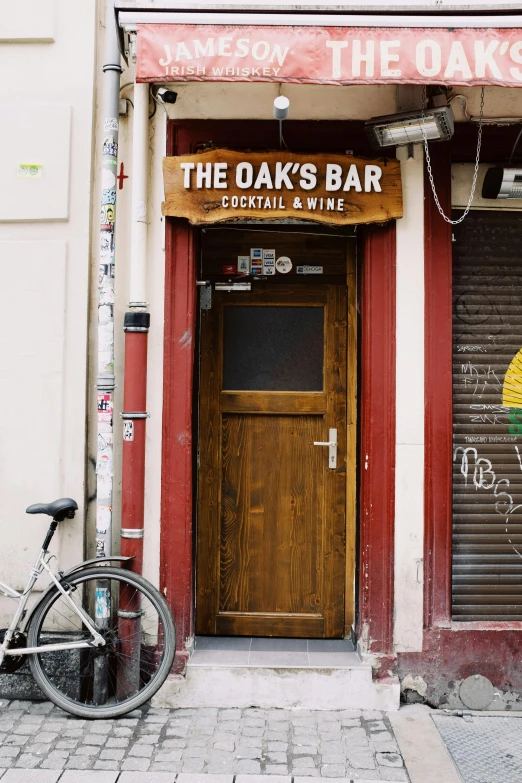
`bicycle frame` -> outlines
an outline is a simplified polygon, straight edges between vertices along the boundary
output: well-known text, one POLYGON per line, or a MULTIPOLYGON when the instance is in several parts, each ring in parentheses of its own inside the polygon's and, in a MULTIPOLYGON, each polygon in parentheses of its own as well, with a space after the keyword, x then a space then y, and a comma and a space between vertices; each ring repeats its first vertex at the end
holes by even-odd
POLYGON ((86 612, 73 601, 69 594, 50 567, 46 559, 47 549, 41 549, 35 564, 30 573, 26 588, 20 593, 4 583, 0 582, 0 592, 12 599, 18 601, 18 605, 0 647, 0 666, 6 656, 16 656, 76 649, 83 649, 104 646, 106 642, 94 626, 86 612), (75 614, 79 616, 83 623, 93 636, 92 640, 85 642, 69 642, 52 644, 36 647, 24 647, 9 649, 11 641, 25 615, 25 611, 31 592, 39 577, 46 570, 52 581, 68 602, 75 614))

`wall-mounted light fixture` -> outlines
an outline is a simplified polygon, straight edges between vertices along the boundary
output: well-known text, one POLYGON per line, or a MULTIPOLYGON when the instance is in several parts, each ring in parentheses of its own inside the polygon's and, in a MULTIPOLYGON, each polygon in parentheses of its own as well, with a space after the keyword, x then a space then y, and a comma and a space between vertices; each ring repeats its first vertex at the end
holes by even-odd
POLYGON ((274 99, 274 109, 273 107, 274 118, 281 121, 287 119, 289 112, 289 107, 290 103, 289 99, 285 96, 280 95, 274 99))
POLYGON ((373 118, 365 123, 365 130, 374 148, 378 149, 386 147, 399 146, 411 144, 422 143, 425 137, 429 141, 448 140, 452 137, 454 130, 454 117, 451 107, 445 106, 425 110, 423 115, 421 110, 417 110, 373 118))
POLYGON ((290 101, 286 96, 280 95, 274 99, 273 114, 274 118, 279 121, 279 131, 280 149, 283 148, 282 125, 283 120, 288 119, 290 101))
POLYGON ((522 168, 508 167, 493 167, 488 169, 483 182, 482 193, 482 198, 489 199, 518 199, 522 198, 522 168))
POLYGON ((520 129, 513 145, 507 164, 503 167, 499 166, 489 168, 484 178, 482 190, 482 197, 486 199, 518 199, 522 198, 522 167, 512 167, 511 165, 515 150, 522 135, 522 129, 520 129))

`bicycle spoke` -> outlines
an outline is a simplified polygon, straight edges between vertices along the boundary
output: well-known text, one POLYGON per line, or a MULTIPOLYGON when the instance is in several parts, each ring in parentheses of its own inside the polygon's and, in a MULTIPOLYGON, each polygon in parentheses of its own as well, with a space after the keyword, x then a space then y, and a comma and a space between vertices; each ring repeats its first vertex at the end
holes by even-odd
MULTIPOLYGON (((80 574, 68 580, 74 589, 67 594, 90 618, 105 642, 104 646, 60 651, 51 651, 37 655, 33 671, 45 693, 58 704, 76 714, 94 717, 98 714, 124 714, 126 703, 131 710, 151 696, 168 673, 173 655, 174 629, 162 597, 149 590, 149 594, 141 589, 140 578, 117 569, 107 568, 89 572, 83 579, 80 574), (166 648, 165 640, 170 640, 170 646, 166 648), (104 591, 100 603, 100 590, 104 591)), ((59 637, 61 643, 90 639, 90 633, 65 596, 57 591, 38 615, 38 626, 33 635, 37 640, 30 646, 43 646, 54 643, 59 637)))

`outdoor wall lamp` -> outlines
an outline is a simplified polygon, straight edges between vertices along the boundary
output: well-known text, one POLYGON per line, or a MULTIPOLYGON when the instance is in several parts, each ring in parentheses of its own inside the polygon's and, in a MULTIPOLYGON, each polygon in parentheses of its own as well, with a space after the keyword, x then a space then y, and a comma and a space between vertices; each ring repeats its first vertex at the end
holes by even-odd
POLYGON ((482 197, 486 199, 518 199, 522 198, 522 167, 511 167, 512 160, 515 150, 522 135, 522 129, 520 129, 514 143, 506 166, 500 168, 500 166, 489 168, 484 178, 482 190, 482 197))
POLYGON ((394 146, 423 143, 425 138, 429 141, 448 140, 452 137, 454 130, 454 117, 451 107, 443 106, 424 110, 424 114, 419 110, 399 113, 370 119, 365 124, 366 133, 373 147, 377 149, 394 146))
POLYGON ((273 114, 274 118, 279 121, 279 133, 280 149, 283 148, 282 125, 282 121, 288 118, 290 101, 286 96, 280 95, 274 99, 273 114))
POLYGON ((518 199, 522 198, 522 168, 494 167, 488 169, 483 182, 482 193, 482 197, 486 199, 518 199))

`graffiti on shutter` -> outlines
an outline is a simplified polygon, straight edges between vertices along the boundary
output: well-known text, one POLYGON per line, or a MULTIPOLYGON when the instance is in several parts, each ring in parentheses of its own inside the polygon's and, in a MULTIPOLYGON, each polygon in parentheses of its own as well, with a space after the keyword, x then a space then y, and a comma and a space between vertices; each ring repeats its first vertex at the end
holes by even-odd
POLYGON ((452 611, 454 620, 522 620, 522 222, 516 213, 475 211, 454 229, 453 260, 453 512, 452 611))

